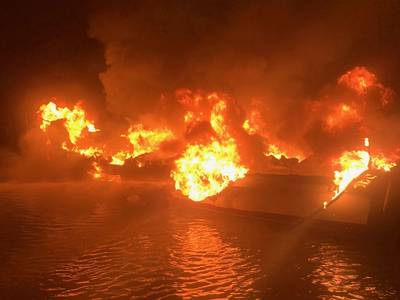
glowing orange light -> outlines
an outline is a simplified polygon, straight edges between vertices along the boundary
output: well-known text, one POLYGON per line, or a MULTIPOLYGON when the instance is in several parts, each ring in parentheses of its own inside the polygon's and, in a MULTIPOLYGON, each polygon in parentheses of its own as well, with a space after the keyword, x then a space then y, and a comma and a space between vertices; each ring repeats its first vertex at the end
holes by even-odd
POLYGON ((237 150, 236 142, 229 134, 224 114, 225 114, 227 106, 226 100, 214 93, 209 95, 207 98, 214 103, 210 115, 210 124, 218 138, 212 137, 209 144, 189 144, 181 157, 175 161, 175 169, 170 173, 175 182, 175 188, 194 201, 201 201, 211 196, 218 194, 228 186, 230 182, 234 182, 240 178, 244 178, 249 170, 240 164, 240 157, 237 150))
POLYGON ((86 157, 91 158, 91 157, 96 158, 98 158, 102 156, 103 154, 103 150, 96 147, 88 146, 90 147, 84 148, 80 148, 76 146, 70 147, 67 146, 67 143, 63 142, 61 146, 62 149, 66 151, 74 152, 86 157))
POLYGON ((254 135, 256 133, 256 129, 251 126, 249 119, 247 119, 243 122, 242 127, 249 135, 254 135))
POLYGON ((303 155, 299 154, 288 154, 288 151, 282 149, 276 145, 272 144, 271 143, 268 147, 267 151, 265 153, 266 156, 271 156, 279 160, 283 158, 289 159, 291 158, 295 158, 300 162, 306 158, 303 155))
POLYGON ((374 74, 370 72, 364 67, 356 67, 343 75, 338 79, 338 84, 343 84, 352 89, 356 91, 359 95, 366 93, 367 89, 378 84, 377 78, 374 74))
MULTIPOLYGON (((396 166, 396 163, 391 161, 382 154, 374 155, 370 156, 369 149, 370 143, 368 138, 364 138, 364 145, 368 150, 358 150, 344 152, 334 163, 338 168, 338 169, 334 171, 334 184, 337 186, 332 199, 334 199, 344 192, 349 185, 357 178, 361 176, 366 170, 378 170, 386 172, 390 171, 394 167, 396 166)), ((366 186, 372 180, 368 180, 359 184, 361 186, 366 186)), ((376 176, 372 176, 373 179, 376 176)))
POLYGON ((374 156, 371 159, 371 164, 372 168, 374 168, 378 170, 381 170, 385 172, 389 172, 391 169, 397 165, 396 163, 391 161, 386 157, 382 154, 378 154, 380 155, 374 156))
POLYGON ((87 120, 85 111, 76 104, 72 110, 66 107, 59 107, 53 102, 49 102, 48 104, 44 104, 40 106, 41 118, 41 123, 40 127, 44 132, 52 122, 59 120, 64 120, 64 126, 68 132, 70 141, 72 144, 76 144, 77 140, 81 137, 83 130, 86 129, 90 132, 98 131, 94 126, 93 122, 87 120))
POLYGON ((208 197, 218 194, 228 186, 230 182, 233 182, 240 178, 243 178, 249 170, 240 164, 240 158, 237 152, 236 145, 233 139, 228 139, 221 142, 214 139, 207 145, 203 145, 193 144, 188 146, 181 158, 175 161, 176 167, 171 173, 171 177, 175 180, 175 188, 194 201, 201 201, 208 197))
POLYGON ((358 177, 368 169, 370 159, 370 155, 367 151, 359 150, 354 151, 347 151, 342 154, 338 160, 334 161, 334 164, 338 166, 338 170, 334 170, 334 184, 336 185, 336 189, 332 198, 333 199, 337 198, 340 194, 344 192, 345 190, 354 179, 358 177))
POLYGON ((220 99, 213 107, 212 112, 211 110, 210 122, 211 126, 214 130, 219 136, 222 136, 226 134, 227 130, 225 123, 225 119, 223 113, 226 109, 226 105, 225 101, 221 100, 220 99))
POLYGON ((155 151, 159 150, 160 145, 166 141, 171 140, 176 137, 171 130, 165 128, 152 130, 144 129, 144 127, 141 123, 130 128, 129 129, 127 134, 122 136, 127 137, 133 147, 133 152, 124 151, 120 151, 112 156, 110 164, 117 165, 124 165, 125 161, 128 159, 134 158, 144 154, 151 153, 155 151))
POLYGON ((356 108, 347 104, 341 104, 337 106, 333 109, 333 110, 327 117, 325 121, 327 128, 330 130, 337 128, 342 128, 348 125, 348 124, 356 122, 361 121, 361 117, 358 112, 356 108))

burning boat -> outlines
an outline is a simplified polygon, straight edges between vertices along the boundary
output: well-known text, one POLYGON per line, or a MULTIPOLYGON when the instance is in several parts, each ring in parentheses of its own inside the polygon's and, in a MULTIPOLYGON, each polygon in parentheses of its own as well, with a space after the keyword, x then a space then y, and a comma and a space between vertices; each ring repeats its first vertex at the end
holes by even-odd
POLYGON ((362 190, 356 190, 352 188, 340 195, 338 199, 326 201, 330 196, 329 188, 330 184, 329 178, 323 177, 291 175, 252 175, 242 182, 235 184, 229 189, 215 198, 206 200, 207 203, 220 207, 255 213, 276 219, 282 216, 293 221, 310 218, 326 221, 367 225, 371 223, 378 212, 384 212, 389 202, 396 200, 391 196, 390 175, 386 173, 379 181, 379 185, 373 184, 362 190), (371 194, 373 189, 375 189, 373 198, 371 194))
POLYGON ((174 184, 176 192, 193 201, 207 203, 219 207, 251 212, 305 218, 313 216, 319 219, 344 223, 367 224, 373 219, 373 210, 384 210, 390 198, 391 170, 397 166, 398 152, 379 136, 385 128, 377 130, 374 126, 389 111, 394 92, 382 85, 373 73, 362 67, 357 67, 339 77, 335 88, 342 92, 332 92, 318 100, 308 101, 298 113, 302 113, 305 120, 286 131, 287 139, 282 133, 283 127, 267 121, 269 113, 261 101, 254 100, 249 107, 243 108, 237 101, 225 94, 179 89, 173 97, 180 107, 182 115, 178 125, 165 122, 130 123, 125 130, 115 130, 110 134, 103 134, 79 103, 70 108, 57 105, 55 100, 39 106, 40 128, 47 136, 48 142, 62 150, 83 157, 92 162, 88 174, 92 179, 119 182, 128 172, 122 170, 130 165, 132 173, 139 173, 139 169, 148 170, 147 174, 159 180, 160 176, 174 184), (56 123, 66 134, 64 139, 55 140, 48 130, 56 123), (371 202, 372 187, 376 186, 375 182, 380 182, 374 197, 382 200, 371 202))

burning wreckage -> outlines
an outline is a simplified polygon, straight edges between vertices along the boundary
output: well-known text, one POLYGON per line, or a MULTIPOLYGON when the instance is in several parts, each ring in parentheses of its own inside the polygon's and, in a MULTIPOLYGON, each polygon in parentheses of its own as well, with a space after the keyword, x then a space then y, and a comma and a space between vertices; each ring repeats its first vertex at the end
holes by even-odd
MULTIPOLYGON (((98 127, 80 103, 73 106, 62 106, 55 98, 39 107, 40 130, 46 135, 47 145, 83 157, 92 163, 87 173, 92 180, 119 181, 125 178, 136 178, 141 174, 154 180, 164 179, 174 184, 175 190, 170 192, 178 199, 180 194, 193 201, 208 203, 220 207, 256 212, 305 218, 317 211, 316 218, 330 221, 361 224, 371 224, 385 217, 388 209, 395 204, 396 191, 392 191, 399 176, 396 167, 400 152, 398 141, 391 139, 385 122, 395 108, 395 93, 378 81, 376 76, 363 67, 356 67, 340 77, 330 90, 323 92, 317 100, 311 99, 296 112, 301 118, 301 122, 288 130, 282 126, 276 116, 271 116, 271 109, 255 98, 245 107, 225 94, 179 89, 172 98, 179 107, 180 119, 167 122, 159 121, 131 123, 125 130, 109 132, 105 129, 98 127)), ((280 118, 290 119, 295 116, 284 115, 280 118)))

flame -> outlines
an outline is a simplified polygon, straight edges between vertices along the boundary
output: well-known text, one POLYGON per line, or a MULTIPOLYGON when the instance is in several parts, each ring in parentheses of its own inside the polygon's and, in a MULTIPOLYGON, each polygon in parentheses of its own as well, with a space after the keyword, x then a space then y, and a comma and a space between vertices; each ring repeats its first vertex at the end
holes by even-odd
POLYGON ((375 86, 379 84, 375 75, 367 70, 365 67, 356 67, 343 75, 338 79, 338 83, 343 84, 357 92, 360 95, 365 94, 370 87, 375 86))
POLYGON ((289 152, 285 150, 282 150, 281 148, 274 144, 270 144, 268 147, 267 151, 265 153, 266 156, 271 156, 279 160, 283 158, 289 159, 291 158, 295 158, 300 162, 304 160, 305 158, 303 155, 299 154, 295 154, 291 155, 287 153, 289 152))
POLYGON ((103 181, 115 182, 119 182, 121 178, 120 177, 119 175, 114 175, 108 174, 104 172, 102 167, 100 166, 98 162, 93 162, 92 165, 92 170, 88 172, 92 177, 93 179, 103 181))
POLYGON ((192 111, 188 111, 184 116, 184 121, 187 125, 187 123, 192 123, 194 121, 195 117, 193 112, 192 111))
POLYGON ((111 157, 111 161, 110 164, 113 165, 117 165, 121 166, 125 164, 125 160, 131 158, 131 153, 130 153, 126 151, 119 151, 111 157))
POLYGON ((235 141, 231 138, 221 142, 213 138, 208 145, 191 144, 187 147, 182 157, 175 161, 176 169, 171 172, 171 176, 175 182, 175 188, 194 201, 201 201, 208 197, 218 194, 227 187, 230 183, 244 177, 249 170, 240 164, 240 158, 237 151, 235 141))
POLYGON ((371 163, 372 167, 378 170, 381 170, 385 172, 389 172, 391 169, 397 165, 396 163, 391 161, 386 157, 382 154, 380 154, 371 158, 371 163))
POLYGON ((332 198, 333 199, 337 198, 341 193, 343 193, 352 181, 363 173, 368 170, 369 163, 370 159, 370 155, 367 151, 359 150, 353 151, 347 151, 342 154, 339 159, 334 161, 334 164, 339 166, 339 169, 334 171, 334 184, 336 185, 336 189, 332 198))
POLYGON ((356 108, 352 105, 342 103, 335 107, 332 112, 328 115, 325 121, 326 125, 328 129, 341 128, 345 127, 347 124, 361 121, 362 119, 359 113, 356 108))
POLYGON ((110 159, 110 164, 115 165, 124 165, 126 159, 134 158, 143 154, 150 153, 159 150, 159 147, 162 142, 173 139, 174 135, 170 129, 156 129, 154 130, 144 129, 144 125, 140 124, 129 128, 128 133, 122 136, 127 138, 133 147, 132 151, 121 150, 111 156, 105 154, 103 150, 104 145, 100 147, 92 145, 83 147, 77 145, 78 140, 83 139, 83 133, 85 129, 89 132, 94 132, 99 131, 91 121, 87 120, 85 111, 77 103, 72 110, 66 107, 58 107, 54 102, 50 101, 49 103, 40 106, 40 113, 41 121, 40 128, 45 132, 52 122, 59 120, 64 120, 64 126, 67 130, 69 137, 69 142, 64 141, 61 145, 62 150, 77 153, 85 157, 92 158, 99 158, 110 159))
POLYGON ((102 168, 101 168, 97 162, 94 162, 92 163, 93 171, 88 174, 91 174, 94 179, 98 179, 102 178, 103 174, 102 168))
POLYGON ((153 152, 159 150, 161 144, 166 141, 171 140, 176 137, 171 130, 165 128, 152 130, 144 129, 144 127, 141 123, 132 127, 130 127, 127 134, 122 136, 127 138, 133 146, 133 152, 124 151, 120 151, 112 156, 110 164, 115 165, 124 165, 126 159, 135 158, 141 155, 153 152))
POLYGON ((211 112, 210 119, 210 124, 214 131, 220 136, 224 136, 227 132, 227 128, 225 124, 225 119, 223 114, 226 109, 227 106, 225 101, 223 100, 219 100, 213 107, 211 112))
MULTIPOLYGON (((358 150, 344 152, 338 159, 334 161, 334 165, 338 165, 339 169, 334 171, 334 184, 336 185, 336 189, 332 198, 333 200, 343 193, 352 182, 368 170, 378 170, 387 172, 397 165, 396 163, 391 161, 382 154, 379 154, 371 156, 369 150, 370 143, 369 138, 364 138, 364 145, 368 150, 358 150)), ((358 185, 364 187, 376 177, 374 176, 369 176, 366 180, 359 183, 358 185)))
POLYGON ((243 122, 242 127, 249 135, 253 135, 256 134, 256 130, 255 128, 251 126, 250 121, 251 120, 247 119, 243 122))
POLYGON ((189 111, 185 113, 184 117, 184 121, 186 125, 192 126, 202 121, 204 117, 202 113, 201 112, 197 113, 196 113, 192 111, 189 111))
POLYGON ((74 152, 86 157, 91 158, 98 158, 102 156, 103 154, 103 150, 99 148, 91 146, 90 146, 87 148, 82 148, 82 149, 76 146, 74 146, 70 148, 68 147, 66 142, 63 142, 61 146, 62 149, 66 151, 74 152))
POLYGON ((153 152, 159 149, 160 144, 166 141, 174 138, 174 135, 171 130, 165 128, 161 129, 150 130, 144 129, 143 124, 139 124, 130 128, 127 137, 133 146, 134 150, 132 154, 133 158, 144 154, 153 152))
POLYGON ((72 144, 76 144, 77 140, 81 137, 83 130, 86 128, 88 132, 94 132, 98 131, 95 126, 92 122, 86 119, 86 113, 77 103, 72 110, 66 107, 58 107, 54 102, 50 101, 48 104, 44 104, 40 106, 41 117, 42 121, 40 127, 45 132, 52 122, 59 120, 64 120, 64 126, 67 130, 69 137, 69 139, 72 144))
POLYGON ((263 130, 262 130, 265 126, 262 114, 260 110, 261 109, 253 108, 248 114, 248 118, 243 122, 242 127, 249 135, 260 134, 262 135, 263 130))
MULTIPOLYGON (((184 122, 187 129, 193 128, 199 123, 209 122, 213 132, 209 131, 207 125, 200 138, 195 135, 185 135, 191 142, 187 144, 181 156, 175 160, 175 166, 170 175, 175 182, 175 188, 194 201, 201 201, 207 198, 218 194, 228 187, 230 183, 245 177, 249 170, 241 161, 235 136, 231 130, 237 130, 231 112, 236 112, 233 108, 231 99, 220 94, 195 94, 186 90, 182 92, 181 103, 187 106, 187 111, 184 115, 184 122), (210 134, 207 138, 203 133, 210 134), (197 143, 192 140, 198 139, 197 143)), ((53 122, 61 121, 69 136, 61 144, 61 148, 66 151, 73 152, 96 161, 92 165, 91 176, 95 179, 115 181, 117 177, 104 173, 102 168, 98 161, 115 165, 124 165, 126 160, 138 157, 144 154, 160 151, 162 143, 176 138, 174 132, 167 128, 145 128, 143 124, 138 124, 129 128, 125 134, 119 135, 125 139, 124 147, 116 148, 117 144, 111 146, 107 144, 91 143, 84 139, 94 132, 99 131, 95 126, 93 121, 88 120, 85 110, 78 103, 72 108, 58 106, 52 101, 40 106, 41 130, 45 132, 53 122)), ((381 153, 374 155, 370 153, 369 139, 365 137, 364 142, 365 149, 342 152, 341 156, 333 161, 335 168, 333 181, 336 188, 331 200, 335 199, 345 191, 350 185, 354 186, 369 174, 377 175, 373 172, 365 172, 371 170, 388 172, 397 164, 381 153)), ((262 117, 261 111, 254 109, 246 113, 247 117, 242 124, 242 128, 250 135, 256 134, 263 138, 266 149, 264 154, 277 160, 295 158, 300 162, 305 159, 302 153, 298 153, 292 146, 281 142, 274 134, 268 131, 262 117)), ((337 104, 326 119, 326 125, 329 129, 342 127, 351 122, 361 121, 362 107, 357 106, 355 102, 337 104)), ((356 68, 341 77, 339 83, 347 84, 362 95, 371 86, 381 87, 375 76, 364 68, 356 68)), ((325 201, 324 208, 329 207, 329 202, 325 201)), ((142 162, 137 162, 138 167, 143 167, 142 162)))
POLYGON ((209 122, 217 137, 211 137, 210 144, 189 144, 180 158, 175 161, 175 169, 170 173, 175 182, 175 188, 194 201, 201 201, 209 197, 217 194, 228 187, 229 183, 245 177, 249 170, 240 164, 240 157, 237 150, 236 141, 230 135, 226 123, 225 114, 227 107, 227 99, 215 93, 207 96, 208 100, 214 103, 210 113, 210 117, 209 122))
POLYGON ((364 146, 368 148, 370 145, 369 138, 365 137, 367 138, 364 138, 364 146))
POLYGON ((262 119, 260 111, 256 109, 252 109, 249 115, 249 118, 245 119, 243 123, 242 122, 242 127, 248 135, 252 135, 257 134, 265 139, 265 144, 267 149, 265 150, 264 155, 268 157, 273 157, 278 160, 280 160, 283 158, 289 159, 294 158, 300 162, 304 160, 305 156, 296 149, 295 151, 292 147, 288 147, 287 145, 283 146, 281 142, 277 138, 270 134, 265 130, 265 125, 262 119), (266 141, 270 142, 272 141, 275 143, 267 143, 266 141))

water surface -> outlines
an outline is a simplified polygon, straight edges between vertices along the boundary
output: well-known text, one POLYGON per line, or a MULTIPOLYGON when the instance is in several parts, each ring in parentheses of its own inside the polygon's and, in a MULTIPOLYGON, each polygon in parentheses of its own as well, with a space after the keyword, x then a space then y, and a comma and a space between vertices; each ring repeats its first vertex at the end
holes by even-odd
POLYGON ((397 254, 352 233, 325 234, 322 230, 315 231, 306 226, 291 228, 265 220, 209 209, 200 205, 187 205, 168 197, 164 186, 138 183, 124 184, 73 183, 69 184, 4 184, 0 186, 0 293, 1 299, 42 299, 51 298, 96 299, 154 298, 171 299, 213 298, 276 299, 400 299, 400 278, 397 254))

